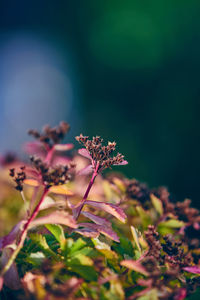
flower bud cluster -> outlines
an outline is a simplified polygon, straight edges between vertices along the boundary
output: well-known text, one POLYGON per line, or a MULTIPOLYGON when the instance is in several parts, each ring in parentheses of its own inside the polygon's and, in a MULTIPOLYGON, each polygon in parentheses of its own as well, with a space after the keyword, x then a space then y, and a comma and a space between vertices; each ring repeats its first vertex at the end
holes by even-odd
POLYGON ((12 177, 14 177, 14 180, 16 184, 15 188, 17 189, 15 190, 22 191, 23 189, 23 183, 26 178, 26 174, 24 170, 25 170, 25 166, 23 166, 19 169, 21 169, 21 171, 16 173, 15 170, 15 168, 10 169, 10 174, 8 174, 12 177))
POLYGON ((126 180, 125 185, 126 183, 126 190, 127 196, 133 199, 137 200, 142 203, 144 203, 149 200, 150 191, 145 183, 141 183, 137 180, 135 179, 131 179, 133 180, 126 180))
POLYGON ((182 246, 182 242, 180 241, 175 241, 175 240, 172 235, 169 235, 169 234, 163 237, 165 243, 162 244, 163 251, 167 254, 165 257, 165 261, 175 266, 183 267, 191 264, 192 258, 190 254, 184 252, 184 248, 182 246))
POLYGON ((67 132, 69 131, 70 127, 68 123, 63 121, 57 126, 52 128, 48 125, 47 125, 43 128, 42 133, 34 129, 30 129, 28 132, 28 134, 33 136, 34 138, 47 145, 51 147, 55 144, 59 143, 64 137, 67 132))
POLYGON ((151 225, 149 225, 148 228, 148 230, 144 232, 146 240, 148 244, 149 248, 148 253, 147 255, 155 257, 157 259, 159 259, 161 255, 161 251, 162 247, 159 240, 159 235, 155 228, 155 226, 151 225))
POLYGON ((91 141, 88 136, 83 136, 81 133, 80 136, 77 136, 76 139, 78 142, 83 144, 94 162, 99 164, 99 170, 102 170, 106 168, 110 168, 113 165, 117 165, 125 163, 124 157, 123 155, 119 153, 115 156, 112 156, 112 155, 116 148, 116 142, 110 142, 105 146, 101 143, 103 143, 103 139, 99 136, 93 137, 91 141))
POLYGON ((42 180, 46 187, 49 187, 53 185, 60 185, 66 183, 71 177, 69 173, 69 172, 73 167, 74 169, 74 165, 66 166, 68 165, 60 165, 52 167, 50 166, 46 163, 41 160, 41 159, 34 156, 33 156, 30 158, 32 163, 41 176, 42 178, 42 180))

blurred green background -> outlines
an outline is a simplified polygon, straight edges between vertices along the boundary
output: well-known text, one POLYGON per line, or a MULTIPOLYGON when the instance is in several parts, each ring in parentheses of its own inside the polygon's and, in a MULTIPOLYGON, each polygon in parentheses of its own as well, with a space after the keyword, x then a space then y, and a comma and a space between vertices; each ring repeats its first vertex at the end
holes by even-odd
POLYGON ((156 0, 130 1, 104 0, 54 1, 50 0, 36 1, 1 1, 0 18, 0 59, 1 69, 0 73, 1 137, 1 152, 7 148, 16 149, 24 138, 27 127, 40 127, 45 121, 53 125, 62 117, 72 123, 71 137, 81 132, 88 135, 101 135, 106 140, 117 140, 118 150, 125 155, 130 164, 122 169, 127 175, 148 183, 150 187, 166 184, 177 200, 182 200, 186 197, 192 198, 194 205, 200 208, 199 197, 199 176, 200 160, 199 156, 200 144, 199 138, 200 122, 199 118, 200 102, 199 68, 200 64, 200 0, 156 0), (47 64, 48 68, 36 70, 32 67, 47 64), (38 109, 43 100, 45 104, 38 109))

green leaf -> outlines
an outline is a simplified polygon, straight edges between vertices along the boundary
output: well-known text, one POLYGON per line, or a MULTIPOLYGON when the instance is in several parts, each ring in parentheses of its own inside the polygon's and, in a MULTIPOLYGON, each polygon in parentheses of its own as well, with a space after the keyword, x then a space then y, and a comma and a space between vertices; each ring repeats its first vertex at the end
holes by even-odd
POLYGON ((186 225, 185 224, 183 221, 182 221, 174 219, 170 219, 170 220, 160 223, 159 226, 160 227, 176 228, 180 228, 186 225))
POLYGON ((136 230, 134 226, 131 226, 131 230, 134 241, 140 253, 141 253, 141 249, 140 244, 138 239, 138 235, 136 230))
POLYGON ((140 206, 136 206, 136 210, 142 221, 143 226, 146 227, 150 224, 151 224, 151 219, 148 213, 140 206))
POLYGON ((46 224, 45 226, 53 235, 59 243, 60 245, 60 247, 63 251, 65 248, 65 237, 63 229, 61 225, 51 224, 46 224))
POLYGON ((86 280, 93 281, 97 281, 98 277, 98 275, 93 266, 88 266, 73 264, 68 262, 67 265, 69 268, 69 270, 78 274, 86 280))
POLYGON ((39 267, 43 261, 44 261, 45 257, 44 253, 40 251, 41 252, 31 253, 27 258, 26 256, 25 261, 29 263, 30 264, 31 264, 36 267, 39 267))
POLYGON ((141 300, 156 300, 160 299, 158 297, 157 289, 153 289, 149 291, 144 295, 136 299, 141 300))
POLYGON ((74 242, 73 243, 69 250, 69 255, 70 255, 86 246, 86 242, 81 238, 78 238, 78 240, 74 242))
POLYGON ((93 264, 93 263, 92 259, 87 256, 84 255, 80 253, 78 253, 70 258, 68 258, 66 262, 68 266, 70 264, 74 265, 78 264, 76 265, 85 265, 92 266, 93 264))
POLYGON ((150 198, 155 209, 161 217, 162 214, 163 216, 163 206, 161 200, 158 198, 153 194, 152 195, 151 193, 150 198))
POLYGON ((127 255, 130 257, 133 257, 134 253, 134 250, 132 244, 130 240, 123 236, 120 236, 120 243, 118 244, 114 243, 112 246, 112 250, 113 248, 120 256, 121 254, 122 260, 126 254, 127 255))
POLYGON ((50 249, 48 244, 47 243, 45 236, 44 236, 40 234, 30 234, 30 236, 31 240, 35 242, 36 244, 43 252, 44 253, 52 257, 57 261, 59 260, 59 258, 56 254, 55 252, 50 249))
POLYGON ((87 256, 91 258, 94 258, 98 256, 98 255, 97 251, 93 249, 90 247, 85 247, 81 249, 76 251, 77 252, 73 252, 70 256, 71 257, 78 255, 76 254, 81 254, 87 256))

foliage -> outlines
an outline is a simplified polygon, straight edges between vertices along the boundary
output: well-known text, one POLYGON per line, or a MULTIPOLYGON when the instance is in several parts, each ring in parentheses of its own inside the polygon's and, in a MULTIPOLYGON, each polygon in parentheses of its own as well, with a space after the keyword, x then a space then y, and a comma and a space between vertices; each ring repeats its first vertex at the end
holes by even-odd
POLYGON ((97 136, 90 140, 89 137, 81 135, 75 138, 85 146, 76 153, 62 154, 73 149, 73 144, 58 144, 70 128, 67 123, 61 122, 57 128, 46 126, 40 134, 36 129, 28 132, 36 138, 36 142, 26 144, 25 150, 31 154, 31 164, 14 159, 2 165, 1 187, 7 191, 4 201, 5 210, 10 208, 6 201, 9 194, 18 201, 20 192, 23 202, 23 209, 18 211, 18 222, 9 233, 0 239, 1 258, 0 285, 2 299, 105 299, 184 299, 196 290, 200 284, 200 241, 199 237, 200 223, 199 211, 190 207, 190 200, 174 203, 167 189, 163 187, 151 190, 145 185, 134 179, 130 180, 117 173, 108 173, 104 178, 101 173, 105 169, 117 165, 127 165, 122 154, 114 154, 116 142, 110 142, 104 147, 102 139, 97 136), (12 191, 15 183, 16 193, 12 191), (8 173, 14 180, 10 180, 8 173))

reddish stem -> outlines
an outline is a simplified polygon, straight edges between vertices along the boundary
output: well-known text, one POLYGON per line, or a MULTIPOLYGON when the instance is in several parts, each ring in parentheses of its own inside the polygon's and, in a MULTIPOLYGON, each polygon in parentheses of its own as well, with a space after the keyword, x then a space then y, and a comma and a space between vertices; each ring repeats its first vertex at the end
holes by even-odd
POLYGON ((47 151, 47 155, 45 159, 45 162, 49 163, 50 164, 51 164, 54 152, 55 148, 54 150, 54 146, 47 151))
POLYGON ((76 220, 77 220, 83 208, 84 204, 87 199, 89 193, 94 183, 96 176, 98 175, 99 163, 97 163, 91 179, 89 183, 83 198, 76 209, 74 213, 74 216, 76 220))

